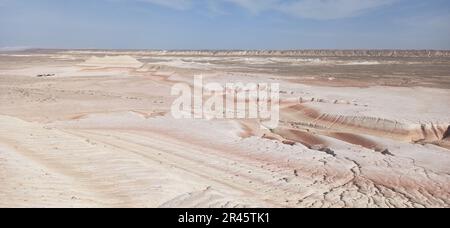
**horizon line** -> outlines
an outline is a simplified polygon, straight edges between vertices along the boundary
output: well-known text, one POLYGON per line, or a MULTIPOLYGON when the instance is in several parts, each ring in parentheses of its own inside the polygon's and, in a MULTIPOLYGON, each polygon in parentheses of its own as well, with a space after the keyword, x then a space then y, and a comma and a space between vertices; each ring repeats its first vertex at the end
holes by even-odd
POLYGON ((231 52, 248 51, 253 51, 255 52, 260 51, 271 52, 269 51, 278 52, 303 51, 435 51, 450 52, 450 49, 432 49, 434 48, 427 49, 423 48, 417 49, 409 49, 381 48, 356 48, 352 49, 346 48, 341 49, 339 48, 315 48, 293 49, 163 49, 141 48, 42 48, 38 47, 22 48, 7 50, 11 47, 2 47, 6 49, 4 51, 0 46, 0 52, 9 52, 32 51, 44 51, 59 50, 63 51, 65 50, 88 51, 103 51, 107 50, 118 51, 145 51, 168 52, 189 52, 214 51, 218 52, 223 51, 231 52))

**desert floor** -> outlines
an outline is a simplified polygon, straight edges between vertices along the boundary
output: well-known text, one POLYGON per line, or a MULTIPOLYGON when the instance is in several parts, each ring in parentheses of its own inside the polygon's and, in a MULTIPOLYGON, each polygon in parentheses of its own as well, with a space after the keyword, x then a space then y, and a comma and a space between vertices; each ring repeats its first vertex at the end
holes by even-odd
POLYGON ((168 52, 122 51, 40 51, 0 54, 0 207, 450 207, 450 58, 391 58, 251 56, 183 55, 168 52), (272 130, 262 130, 258 120, 248 119, 207 120, 203 119, 174 119, 169 111, 175 97, 170 94, 173 85, 180 82, 192 83, 193 76, 202 74, 206 82, 264 82, 281 84, 281 118, 279 127, 272 130))

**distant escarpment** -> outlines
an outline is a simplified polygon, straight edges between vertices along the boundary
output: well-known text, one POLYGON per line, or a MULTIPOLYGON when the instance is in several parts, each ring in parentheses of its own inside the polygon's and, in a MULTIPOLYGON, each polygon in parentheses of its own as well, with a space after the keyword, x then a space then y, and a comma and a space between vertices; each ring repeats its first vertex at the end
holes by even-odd
POLYGON ((221 56, 291 56, 295 56, 332 57, 450 57, 450 51, 422 50, 288 50, 284 51, 280 50, 254 50, 252 51, 176 51, 156 52, 153 54, 194 55, 212 55, 210 54, 221 56))
POLYGON ((450 50, 168 50, 170 51, 162 50, 58 50, 60 51, 83 54, 113 54, 118 52, 122 54, 126 53, 133 54, 144 54, 164 56, 287 56, 310 57, 450 57, 450 50))

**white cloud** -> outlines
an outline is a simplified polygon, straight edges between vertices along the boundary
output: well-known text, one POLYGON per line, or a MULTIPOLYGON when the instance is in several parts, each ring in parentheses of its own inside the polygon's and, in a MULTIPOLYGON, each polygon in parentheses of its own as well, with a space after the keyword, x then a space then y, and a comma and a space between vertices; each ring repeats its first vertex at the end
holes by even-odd
POLYGON ((253 13, 257 13, 268 10, 281 12, 293 16, 305 18, 321 20, 346 18, 359 15, 370 10, 371 10, 394 3, 399 0, 221 0, 225 2, 230 2, 246 9, 253 13))
POLYGON ((238 6, 246 9, 253 13, 258 13, 262 11, 278 8, 276 7, 280 5, 280 0, 222 0, 223 2, 227 2, 232 3, 238 6))
POLYGON ((278 10, 289 14, 295 16, 306 18, 323 20, 330 19, 335 19, 351 17, 359 15, 368 11, 384 6, 391 4, 397 0, 303 0, 301 1, 293 1, 285 3, 280 3, 278 10))
POLYGON ((155 4, 171 8, 179 10, 185 10, 191 8, 192 4, 192 1, 190 0, 139 0, 139 1, 152 3, 155 4))
MULTIPOLYGON (((191 8, 193 3, 193 0, 133 0, 131 1, 142 2, 157 5, 173 9, 178 10, 186 10, 191 8)), ((107 0, 105 1, 116 2, 125 2, 128 0, 107 0)))
POLYGON ((145 2, 162 6, 178 10, 185 10, 192 9, 197 2, 197 6, 201 5, 205 5, 206 10, 212 10, 218 12, 224 13, 223 4, 231 4, 245 9, 254 14, 261 13, 265 11, 271 11, 280 12, 292 16, 311 19, 322 20, 346 18, 360 15, 368 11, 376 9, 380 7, 386 6, 401 0, 134 0, 136 1, 145 2))

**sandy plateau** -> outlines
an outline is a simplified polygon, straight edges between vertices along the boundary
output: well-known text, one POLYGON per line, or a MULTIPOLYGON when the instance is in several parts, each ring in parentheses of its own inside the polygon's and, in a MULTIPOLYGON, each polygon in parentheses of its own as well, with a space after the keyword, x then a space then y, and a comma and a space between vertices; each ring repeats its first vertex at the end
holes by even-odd
POLYGON ((253 52, 195 52, 33 50, 0 54, 0 207, 446 207, 450 207, 450 56, 448 52, 380 52, 376 53, 356 52, 285 53, 253 52), (174 119, 169 111, 175 97, 170 95, 171 87, 178 82, 192 83, 193 76, 203 74, 205 82, 256 82, 281 83, 281 124, 275 129, 263 130, 258 120, 212 120, 174 119))

